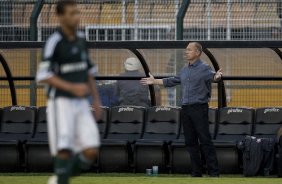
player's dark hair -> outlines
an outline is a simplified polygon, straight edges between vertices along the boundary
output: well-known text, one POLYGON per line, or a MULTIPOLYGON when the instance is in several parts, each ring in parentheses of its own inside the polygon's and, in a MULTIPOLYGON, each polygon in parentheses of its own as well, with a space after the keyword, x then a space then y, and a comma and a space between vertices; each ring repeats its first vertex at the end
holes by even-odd
POLYGON ((65 11, 65 7, 68 6, 73 6, 77 5, 76 1, 74 0, 59 0, 56 7, 56 11, 57 15, 63 15, 65 11))

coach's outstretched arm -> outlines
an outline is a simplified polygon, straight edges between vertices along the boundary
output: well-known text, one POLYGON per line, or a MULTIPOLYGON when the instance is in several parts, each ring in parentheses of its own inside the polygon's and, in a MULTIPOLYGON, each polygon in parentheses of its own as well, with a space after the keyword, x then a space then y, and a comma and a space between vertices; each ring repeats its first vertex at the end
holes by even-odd
MULTIPOLYGON (((163 85, 165 87, 172 87, 181 84, 181 81, 180 76, 181 70, 180 72, 177 76, 173 77, 166 78, 160 79, 155 79, 153 75, 150 72, 149 75, 151 77, 143 78, 140 80, 141 84, 146 85, 163 85)), ((209 72, 213 77, 213 82, 217 82, 221 80, 222 76, 222 69, 220 69, 216 72, 210 69, 209 72)))
POLYGON ((153 75, 150 72, 149 75, 151 77, 143 78, 142 78, 140 82, 141 82, 142 85, 163 85, 165 87, 172 87, 177 85, 181 83, 180 78, 180 76, 178 75, 174 77, 165 78, 161 79, 155 79, 153 75))
POLYGON ((142 78, 140 82, 141 82, 142 85, 154 85, 152 84, 159 85, 164 85, 163 82, 163 80, 161 79, 155 79, 153 75, 150 73, 149 74, 150 77, 144 78, 142 78))

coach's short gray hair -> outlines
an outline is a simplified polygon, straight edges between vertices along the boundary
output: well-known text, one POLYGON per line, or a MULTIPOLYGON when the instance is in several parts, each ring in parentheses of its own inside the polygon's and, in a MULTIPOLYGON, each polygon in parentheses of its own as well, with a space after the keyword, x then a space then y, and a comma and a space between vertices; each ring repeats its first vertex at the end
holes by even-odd
POLYGON ((196 48, 200 53, 200 55, 201 55, 203 51, 202 46, 199 42, 191 42, 191 44, 194 44, 196 48))

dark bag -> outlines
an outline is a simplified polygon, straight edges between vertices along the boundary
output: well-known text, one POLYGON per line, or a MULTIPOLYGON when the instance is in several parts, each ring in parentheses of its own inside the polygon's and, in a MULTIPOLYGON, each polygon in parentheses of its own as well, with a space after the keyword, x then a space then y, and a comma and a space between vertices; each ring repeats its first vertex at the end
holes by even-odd
POLYGON ((269 138, 258 138, 250 136, 246 136, 246 138, 238 144, 238 148, 243 151, 243 172, 244 176, 252 176, 261 175, 268 176, 273 167, 274 153, 274 140, 269 138))
POLYGON ((263 153, 263 158, 260 169, 259 174, 265 176, 269 176, 271 171, 272 171, 273 167, 273 163, 275 158, 275 140, 271 138, 262 138, 261 141, 262 141, 263 153))
POLYGON ((260 146, 260 143, 258 143, 256 138, 250 136, 246 136, 246 138, 242 141, 239 144, 238 148, 243 151, 243 172, 244 176, 256 176, 260 168, 261 162, 263 158, 263 153, 262 146, 260 146))
POLYGON ((278 169, 278 176, 281 177, 282 177, 282 146, 280 142, 279 149, 279 156, 277 165, 278 169))
POLYGON ((282 177, 282 128, 280 128, 278 132, 278 135, 277 136, 279 144, 278 149, 279 150, 278 153, 278 161, 277 165, 278 169, 278 176, 281 177, 282 177))

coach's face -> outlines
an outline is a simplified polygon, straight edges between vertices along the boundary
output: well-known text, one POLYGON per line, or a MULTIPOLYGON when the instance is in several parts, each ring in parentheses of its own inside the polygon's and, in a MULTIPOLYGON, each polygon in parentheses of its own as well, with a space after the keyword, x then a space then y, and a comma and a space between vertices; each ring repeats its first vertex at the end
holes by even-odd
POLYGON ((185 52, 185 56, 188 61, 192 61, 200 57, 200 53, 194 43, 190 43, 186 48, 185 52))
POLYGON ((80 12, 77 6, 76 5, 72 5, 70 6, 66 6, 64 10, 64 13, 60 16, 59 17, 61 23, 66 25, 66 26, 70 28, 75 29, 79 26, 80 18, 80 12))

